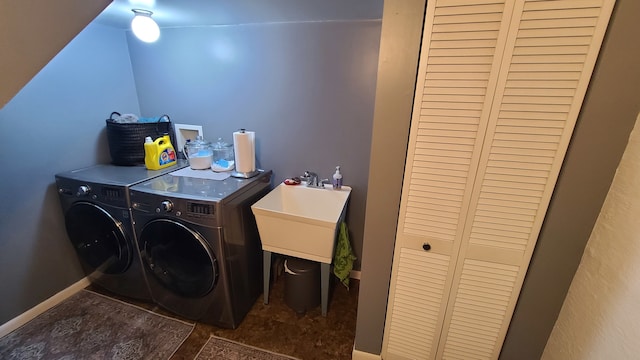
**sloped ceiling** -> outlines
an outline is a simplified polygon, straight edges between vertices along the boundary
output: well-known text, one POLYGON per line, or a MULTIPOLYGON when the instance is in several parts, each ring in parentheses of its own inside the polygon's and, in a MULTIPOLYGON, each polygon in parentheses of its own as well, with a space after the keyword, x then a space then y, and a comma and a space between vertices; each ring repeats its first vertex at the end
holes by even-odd
POLYGON ((0 1, 0 48, 2 52, 0 59, 0 109, 20 91, 46 64, 102 11, 112 0, 91 0, 24 1, 20 1, 0 1))

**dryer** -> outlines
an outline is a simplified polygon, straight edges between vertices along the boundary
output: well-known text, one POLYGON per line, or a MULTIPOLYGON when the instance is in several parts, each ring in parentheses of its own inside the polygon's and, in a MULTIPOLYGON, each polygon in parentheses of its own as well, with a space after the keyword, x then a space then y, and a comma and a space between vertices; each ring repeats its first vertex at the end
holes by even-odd
POLYGON ((132 213, 139 250, 152 298, 160 306, 180 316, 225 328, 236 328, 256 301, 262 290, 262 252, 256 224, 250 206, 271 190, 271 171, 261 171, 257 176, 247 179, 229 177, 223 181, 166 175, 136 185, 131 188, 132 213), (163 183, 177 184, 163 189, 163 183))
POLYGON ((63 212, 67 234, 80 260, 83 269, 92 283, 120 295, 143 300, 152 300, 142 269, 131 220, 130 200, 128 190, 132 185, 188 166, 187 160, 179 160, 177 165, 157 171, 147 170, 144 165, 134 166, 119 166, 108 164, 102 164, 60 173, 55 175, 56 183, 63 212))

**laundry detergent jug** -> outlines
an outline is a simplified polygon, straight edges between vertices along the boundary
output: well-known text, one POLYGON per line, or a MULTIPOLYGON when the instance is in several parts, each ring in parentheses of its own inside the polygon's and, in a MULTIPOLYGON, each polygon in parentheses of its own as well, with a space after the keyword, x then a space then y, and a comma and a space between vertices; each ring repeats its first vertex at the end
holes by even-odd
POLYGON ((152 170, 157 170, 175 165, 177 162, 177 158, 175 150, 170 141, 169 135, 165 135, 158 138, 154 141, 150 137, 146 137, 144 145, 145 155, 145 164, 147 169, 152 170))

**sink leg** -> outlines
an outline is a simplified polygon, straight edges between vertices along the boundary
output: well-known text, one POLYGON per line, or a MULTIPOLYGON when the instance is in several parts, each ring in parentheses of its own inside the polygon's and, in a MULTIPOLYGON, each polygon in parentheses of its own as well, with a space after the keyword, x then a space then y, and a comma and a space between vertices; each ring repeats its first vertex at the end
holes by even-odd
POLYGON ((321 304, 322 316, 327 316, 328 302, 329 289, 330 271, 330 264, 321 263, 321 304))
POLYGON ((270 251, 263 251, 263 283, 264 289, 263 287, 264 304, 268 304, 269 299, 270 277, 271 267, 271 263, 272 255, 270 251))

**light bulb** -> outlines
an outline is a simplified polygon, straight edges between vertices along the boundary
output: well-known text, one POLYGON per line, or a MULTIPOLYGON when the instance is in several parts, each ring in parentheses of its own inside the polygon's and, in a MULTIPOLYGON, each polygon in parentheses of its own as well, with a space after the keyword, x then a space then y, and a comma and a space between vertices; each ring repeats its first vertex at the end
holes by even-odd
POLYGON ((131 23, 131 27, 134 34, 142 41, 149 43, 155 42, 160 37, 160 31, 159 27, 155 21, 151 18, 152 12, 147 10, 136 9, 132 9, 135 15, 131 23))

